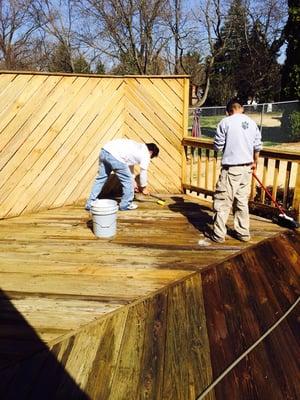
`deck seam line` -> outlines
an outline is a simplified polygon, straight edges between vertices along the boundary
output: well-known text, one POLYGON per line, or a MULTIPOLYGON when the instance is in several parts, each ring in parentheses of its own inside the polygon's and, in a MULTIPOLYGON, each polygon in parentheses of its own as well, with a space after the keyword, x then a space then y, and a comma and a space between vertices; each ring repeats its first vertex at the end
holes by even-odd
POLYGON ((196 399, 197 400, 202 400, 227 374, 244 358, 262 342, 266 337, 270 335, 273 331, 294 309, 298 304, 300 300, 300 295, 298 298, 287 311, 283 314, 281 318, 274 323, 260 338, 256 341, 243 353, 228 367, 223 371, 221 375, 219 375, 217 379, 208 386, 196 399))

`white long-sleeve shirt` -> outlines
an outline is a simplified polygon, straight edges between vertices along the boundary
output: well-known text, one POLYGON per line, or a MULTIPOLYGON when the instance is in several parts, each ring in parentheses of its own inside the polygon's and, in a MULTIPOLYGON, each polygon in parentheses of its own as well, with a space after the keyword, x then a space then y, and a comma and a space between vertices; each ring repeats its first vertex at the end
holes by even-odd
MULTIPOLYGON (((103 149, 110 153, 114 157, 121 162, 125 163, 130 167, 136 165, 140 165, 140 186, 143 187, 147 186, 147 172, 150 162, 150 154, 146 144, 136 142, 132 140, 126 139, 116 139, 106 143, 103 147, 103 149)), ((131 172, 133 169, 131 167, 131 172)))
POLYGON ((260 151, 262 146, 261 139, 261 134, 255 122, 245 114, 236 113, 222 119, 218 125, 214 141, 214 149, 223 152, 222 161, 222 165, 237 165, 251 163, 253 162, 253 158, 254 152, 260 151))

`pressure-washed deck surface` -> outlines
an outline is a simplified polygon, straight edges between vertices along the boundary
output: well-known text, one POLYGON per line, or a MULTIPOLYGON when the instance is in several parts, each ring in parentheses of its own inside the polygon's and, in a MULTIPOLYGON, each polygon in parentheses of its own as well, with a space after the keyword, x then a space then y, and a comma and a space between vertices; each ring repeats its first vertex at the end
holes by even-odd
POLYGON ((92 233, 89 215, 78 205, 0 221, 0 272, 1 280, 0 317, 0 399, 115 399, 126 400, 149 399, 195 400, 202 392, 205 399, 300 399, 299 297, 300 243, 299 233, 287 230, 259 217, 251 216, 252 241, 246 244, 229 237, 223 245, 206 241, 201 231, 211 222, 211 210, 197 199, 186 196, 168 197, 165 207, 158 205, 155 200, 140 201, 138 210, 118 213, 117 234, 113 240, 96 239, 92 233), (224 380, 216 381, 225 370, 224 380), (242 355, 241 362, 233 364, 242 355))

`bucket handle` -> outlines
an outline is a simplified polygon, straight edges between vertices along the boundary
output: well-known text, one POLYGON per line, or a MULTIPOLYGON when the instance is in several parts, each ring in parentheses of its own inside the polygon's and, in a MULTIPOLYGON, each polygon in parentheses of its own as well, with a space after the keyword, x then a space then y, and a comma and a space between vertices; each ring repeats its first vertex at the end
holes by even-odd
POLYGON ((94 221, 94 223, 102 228, 109 228, 114 224, 114 220, 110 225, 103 225, 100 223, 98 223, 94 221))

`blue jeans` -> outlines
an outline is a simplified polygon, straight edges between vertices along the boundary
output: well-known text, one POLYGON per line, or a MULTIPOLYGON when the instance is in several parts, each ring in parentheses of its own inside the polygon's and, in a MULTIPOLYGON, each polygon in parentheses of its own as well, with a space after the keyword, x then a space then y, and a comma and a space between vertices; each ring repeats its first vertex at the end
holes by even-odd
POLYGON ((121 183, 123 192, 120 204, 119 205, 120 210, 126 210, 132 201, 134 197, 133 178, 128 165, 119 161, 108 152, 106 150, 102 149, 99 156, 99 167, 98 174, 94 182, 88 199, 85 207, 88 211, 91 207, 91 203, 98 198, 98 194, 99 195, 111 172, 114 171, 121 183))

